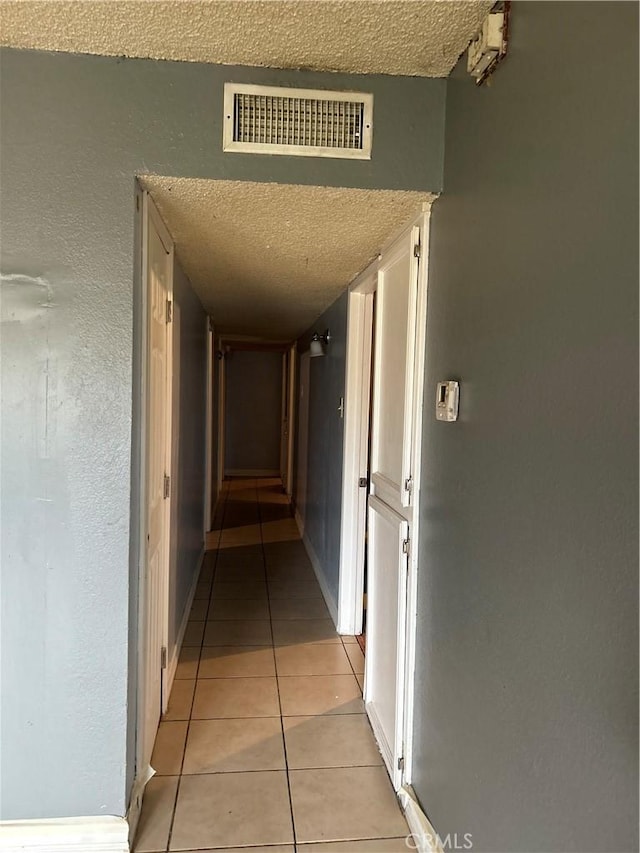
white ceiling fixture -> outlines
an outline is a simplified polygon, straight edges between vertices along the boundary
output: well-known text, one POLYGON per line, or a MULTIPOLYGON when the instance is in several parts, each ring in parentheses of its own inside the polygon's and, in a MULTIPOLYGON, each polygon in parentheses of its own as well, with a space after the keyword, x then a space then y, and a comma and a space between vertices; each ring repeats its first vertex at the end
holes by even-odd
POLYGON ((1 0, 0 5, 0 44, 13 47, 54 51, 292 69, 436 77, 447 76, 479 28, 494 3, 477 0, 454 2, 450 0, 152 0, 28 0, 1 0))
POLYGON ((293 340, 306 331, 380 251, 389 238, 435 198, 427 192, 378 190, 142 176, 140 180, 149 190, 175 242, 178 259, 220 332, 282 341, 293 340))
POLYGON ((226 83, 224 88, 223 151, 265 154, 277 154, 355 159, 370 159, 373 127, 373 95, 361 93, 276 87, 226 83))

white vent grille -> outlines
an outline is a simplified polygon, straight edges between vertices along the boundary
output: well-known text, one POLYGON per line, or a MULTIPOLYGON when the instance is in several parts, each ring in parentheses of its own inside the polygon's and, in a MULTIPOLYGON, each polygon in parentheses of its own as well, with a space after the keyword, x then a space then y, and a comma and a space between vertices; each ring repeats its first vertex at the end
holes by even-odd
POLYGON ((235 84, 225 84, 224 150, 231 152, 262 153, 361 159, 371 159, 373 96, 369 94, 296 89, 235 84))

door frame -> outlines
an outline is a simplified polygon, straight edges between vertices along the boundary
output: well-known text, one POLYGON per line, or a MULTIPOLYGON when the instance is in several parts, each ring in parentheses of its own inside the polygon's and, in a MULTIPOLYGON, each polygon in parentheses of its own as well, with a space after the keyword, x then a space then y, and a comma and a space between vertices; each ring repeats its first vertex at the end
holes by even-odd
POLYGON ((288 361, 288 425, 287 448, 286 482, 285 487, 286 494, 291 498, 293 491, 294 456, 296 424, 296 372, 297 346, 294 342, 289 348, 286 354, 288 361))
POLYGON ((297 408, 296 431, 298 439, 297 446, 295 504, 295 519, 302 537, 303 536, 306 522, 308 471, 309 408, 310 374, 310 352, 307 350, 299 355, 297 392, 299 404, 297 408), (300 403, 303 386, 302 379, 305 372, 308 378, 306 389, 306 398, 304 404, 300 403), (301 460, 301 448, 304 448, 304 458, 301 460), (304 424, 300 420, 304 413, 304 424), (303 370, 303 360, 305 365, 303 370))
POLYGON ((205 485, 203 531, 206 540, 206 534, 211 531, 214 506, 213 492, 214 488, 213 477, 213 457, 214 453, 213 440, 213 414, 215 353, 214 355, 215 335, 214 325, 211 317, 207 317, 206 321, 207 351, 206 378, 205 453, 205 485))
POLYGON ((224 479, 225 443, 225 421, 226 399, 226 389, 225 352, 223 339, 219 337, 218 344, 218 348, 215 355, 218 365, 218 386, 217 415, 218 419, 217 428, 217 492, 219 496, 222 491, 224 479))
MULTIPOLYGON (((145 647, 147 550, 148 492, 147 485, 147 454, 149 442, 148 427, 149 423, 148 408, 150 402, 148 391, 150 302, 148 290, 148 238, 150 221, 156 230, 169 256, 169 279, 167 289, 168 298, 173 306, 173 283, 174 243, 148 191, 144 190, 142 194, 142 218, 140 254, 141 260, 141 315, 140 378, 140 428, 139 491, 138 522, 139 526, 138 587, 137 698, 136 741, 136 779, 143 784, 149 770, 145 765, 144 746, 146 739, 146 705, 145 686, 147 666, 147 651, 145 647)), ((161 630, 164 648, 168 648, 169 606, 170 537, 171 508, 172 504, 171 489, 169 498, 165 501, 163 575, 161 617, 162 621, 161 630)), ((167 324, 167 340, 166 433, 164 453, 166 471, 171 475, 170 467, 172 455, 172 389, 173 355, 172 328, 167 324)), ((165 712, 168 701, 168 666, 161 672, 162 692, 161 712, 165 712)))
POLYGON ((413 735, 417 609, 417 581, 420 532, 420 514, 422 439, 424 403, 424 375, 427 334, 427 303, 430 205, 425 204, 420 214, 400 229, 386 242, 380 255, 350 286, 348 300, 344 448, 338 626, 338 633, 351 634, 362 631, 366 519, 369 490, 359 487, 359 477, 368 477, 369 457, 369 431, 372 345, 373 337, 373 298, 381 259, 400 237, 416 226, 420 229, 420 256, 416 310, 416 330, 411 413, 412 421, 412 491, 411 542, 407 580, 404 688, 400 697, 404 750, 404 765, 397 789, 411 784, 413 768, 413 735))
POLYGON ((373 309, 377 281, 379 260, 375 260, 350 286, 348 294, 343 467, 338 620, 337 631, 342 634, 355 635, 362 633, 364 584, 365 540, 368 488, 359 485, 361 479, 366 479, 368 484, 370 404, 372 379, 373 309))

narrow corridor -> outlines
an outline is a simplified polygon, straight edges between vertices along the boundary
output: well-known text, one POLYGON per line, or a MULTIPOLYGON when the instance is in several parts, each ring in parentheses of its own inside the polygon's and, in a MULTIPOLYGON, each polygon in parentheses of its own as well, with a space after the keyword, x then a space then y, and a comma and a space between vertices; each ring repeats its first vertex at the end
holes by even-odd
POLYGON ((362 703, 363 655, 355 637, 339 637, 333 625, 279 479, 227 481, 214 533, 209 534, 206 557, 192 609, 167 713, 161 722, 152 760, 156 773, 147 786, 134 852, 232 850, 251 847, 254 853, 395 853, 406 850, 408 830, 374 740, 362 703))

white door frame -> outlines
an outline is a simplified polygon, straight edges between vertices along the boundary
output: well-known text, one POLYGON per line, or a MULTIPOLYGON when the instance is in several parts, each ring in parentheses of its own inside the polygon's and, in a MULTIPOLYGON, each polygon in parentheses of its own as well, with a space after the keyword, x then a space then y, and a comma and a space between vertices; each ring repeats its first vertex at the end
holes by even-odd
POLYGON ((296 408, 295 404, 296 400, 296 372, 297 346, 294 342, 288 350, 288 365, 289 369, 288 386, 289 397, 288 400, 288 436, 287 459, 286 493, 290 497, 292 496, 293 486, 294 456, 295 440, 296 408))
POLYGON ((215 356, 218 361, 218 409, 217 413, 218 417, 217 442, 217 493, 221 494, 224 480, 225 458, 225 418, 226 396, 226 378, 224 345, 221 337, 219 340, 219 348, 215 356))
POLYGON ((205 536, 211 530, 213 507, 213 455, 214 451, 213 444, 213 412, 215 355, 214 350, 214 326, 211 317, 206 318, 207 351, 206 380, 205 453, 205 484, 203 530, 205 536))
POLYGON ((280 454, 279 467, 281 480, 283 487, 286 491, 288 487, 288 451, 289 447, 288 436, 290 430, 290 426, 287 419, 288 399, 288 384, 289 374, 287 360, 287 351, 282 352, 281 367, 281 407, 280 430, 280 454))
POLYGON ((399 698, 402 708, 404 751, 404 768, 397 788, 411 784, 412 777, 415 655, 416 637, 417 578, 420 529, 419 506, 421 487, 421 468, 425 353, 426 341, 429 229, 430 206, 425 204, 422 213, 387 241, 382 253, 350 286, 348 306, 344 449, 338 631, 345 634, 358 633, 362 628, 366 518, 368 490, 359 486, 359 479, 368 475, 369 408, 371 380, 371 351, 373 332, 373 299, 380 260, 384 253, 409 228, 419 226, 421 243, 416 312, 416 330, 412 410, 412 494, 411 545, 407 583, 404 695, 399 698))
POLYGON ((341 544, 339 580, 338 633, 353 635, 362 633, 365 553, 365 537, 368 491, 369 433, 373 328, 373 309, 378 272, 378 260, 375 260, 349 287, 348 304, 345 394, 345 407, 342 500, 341 544), (367 481, 367 485, 360 486, 361 479, 367 481))
MULTIPOLYGON (((141 295, 142 337, 141 344, 140 420, 140 493, 139 512, 140 538, 138 560, 138 613, 136 763, 136 774, 138 784, 147 777, 149 756, 143 755, 146 738, 146 706, 145 687, 147 660, 147 651, 145 644, 146 604, 148 491, 147 484, 148 419, 149 321, 150 301, 148 291, 148 236, 150 220, 168 252, 170 275, 168 285, 168 298, 173 304, 173 269, 174 245, 171 237, 163 222, 151 197, 147 191, 142 192, 141 295)), ((170 534, 171 498, 165 504, 163 586, 161 611, 163 646, 168 647, 169 595, 170 534)), ((170 475, 172 442, 171 433, 172 409, 172 369, 173 359, 172 334, 168 326, 167 343, 167 385, 165 469, 170 475)), ((168 700, 167 679, 169 670, 166 666, 162 673, 162 712, 166 710, 168 700)))
POLYGON ((309 408, 310 372, 310 354, 308 350, 300 354, 298 393, 302 394, 302 378, 305 373, 308 377, 305 400, 298 405, 296 430, 298 435, 297 457, 296 495, 295 517, 301 536, 303 536, 306 522, 307 490, 308 458, 309 408))

